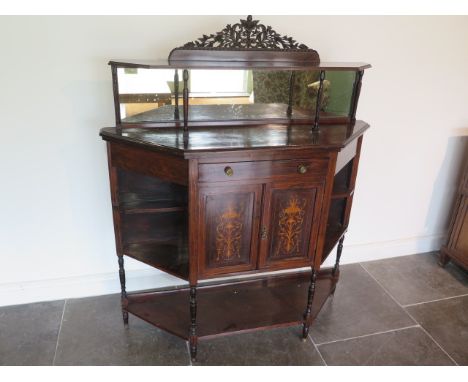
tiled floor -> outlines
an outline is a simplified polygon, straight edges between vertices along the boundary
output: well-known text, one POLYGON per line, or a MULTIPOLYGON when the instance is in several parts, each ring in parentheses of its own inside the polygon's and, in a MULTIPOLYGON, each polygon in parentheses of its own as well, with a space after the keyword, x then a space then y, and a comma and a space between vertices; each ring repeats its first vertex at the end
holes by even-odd
MULTIPOLYGON (((235 335, 200 341, 197 365, 464 365, 468 365, 468 273, 452 264, 443 269, 438 266, 436 254, 420 254, 341 267, 341 278, 334 296, 328 301, 311 329, 309 341, 300 342, 300 328, 275 329, 235 335)), ((130 317, 130 329, 124 329, 121 320, 119 296, 112 295, 99 297, 40 303, 0 308, 0 365, 190 365, 187 343, 154 327, 133 316, 130 317)))

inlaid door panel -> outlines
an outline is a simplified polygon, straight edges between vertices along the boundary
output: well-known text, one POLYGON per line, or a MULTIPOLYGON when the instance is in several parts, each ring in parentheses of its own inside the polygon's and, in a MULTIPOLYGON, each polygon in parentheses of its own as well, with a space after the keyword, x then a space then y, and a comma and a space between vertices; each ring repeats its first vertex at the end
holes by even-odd
POLYGON ((200 227, 202 227, 200 241, 199 272, 201 276, 211 276, 228 273, 251 270, 256 268, 257 258, 258 232, 259 227, 262 185, 256 185, 243 186, 215 187, 200 188, 200 227))
POLYGON ((315 250, 323 193, 322 184, 267 184, 264 199, 264 209, 260 237, 260 251, 259 268, 284 268, 294 266, 303 266, 310 265, 315 250))

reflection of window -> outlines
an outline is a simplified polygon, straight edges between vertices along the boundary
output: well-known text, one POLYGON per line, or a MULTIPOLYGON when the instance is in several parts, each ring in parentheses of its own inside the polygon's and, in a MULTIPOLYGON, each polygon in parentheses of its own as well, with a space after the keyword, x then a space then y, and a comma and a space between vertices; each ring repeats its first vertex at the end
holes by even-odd
POLYGON ((174 79, 174 70, 170 69, 160 69, 158 70, 138 68, 136 72, 128 71, 126 72, 124 68, 118 68, 119 88, 119 93, 122 94, 169 93, 171 92, 168 82, 172 83, 174 79))
POLYGON ((190 70, 190 93, 214 93, 220 96, 225 95, 222 93, 236 93, 234 94, 242 93, 244 94, 248 92, 248 72, 245 70, 190 70))

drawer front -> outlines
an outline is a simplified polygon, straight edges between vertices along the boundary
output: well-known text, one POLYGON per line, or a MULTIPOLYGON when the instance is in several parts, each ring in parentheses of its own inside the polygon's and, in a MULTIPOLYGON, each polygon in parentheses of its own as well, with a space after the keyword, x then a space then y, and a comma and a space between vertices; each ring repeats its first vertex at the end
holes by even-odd
POLYGON ((256 179, 268 179, 271 181, 282 179, 304 180, 321 178, 327 174, 328 158, 310 158, 308 159, 278 160, 272 161, 238 162, 234 162, 202 164, 199 165, 199 182, 217 182, 243 180, 256 179))

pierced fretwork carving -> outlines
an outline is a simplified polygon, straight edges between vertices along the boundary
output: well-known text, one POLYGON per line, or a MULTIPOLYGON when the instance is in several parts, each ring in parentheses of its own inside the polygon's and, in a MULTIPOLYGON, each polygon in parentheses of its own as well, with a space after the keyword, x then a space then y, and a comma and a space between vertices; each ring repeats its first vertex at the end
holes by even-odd
POLYGON ((314 50, 288 36, 279 34, 270 26, 266 26, 255 20, 250 15, 245 19, 241 19, 238 23, 226 25, 224 29, 216 33, 205 35, 180 47, 173 49, 169 55, 168 60, 173 63, 184 61, 241 61, 247 62, 256 61, 281 61, 294 63, 300 66, 306 64, 318 64, 320 60, 319 54, 314 50))
POLYGON ((208 35, 204 35, 200 38, 194 41, 187 43, 183 46, 184 49, 191 48, 248 48, 268 49, 291 50, 310 50, 307 46, 299 43, 291 37, 281 35, 270 26, 266 26, 259 23, 259 20, 254 20, 250 14, 245 20, 241 19, 240 22, 232 25, 228 24, 222 31, 208 35))

